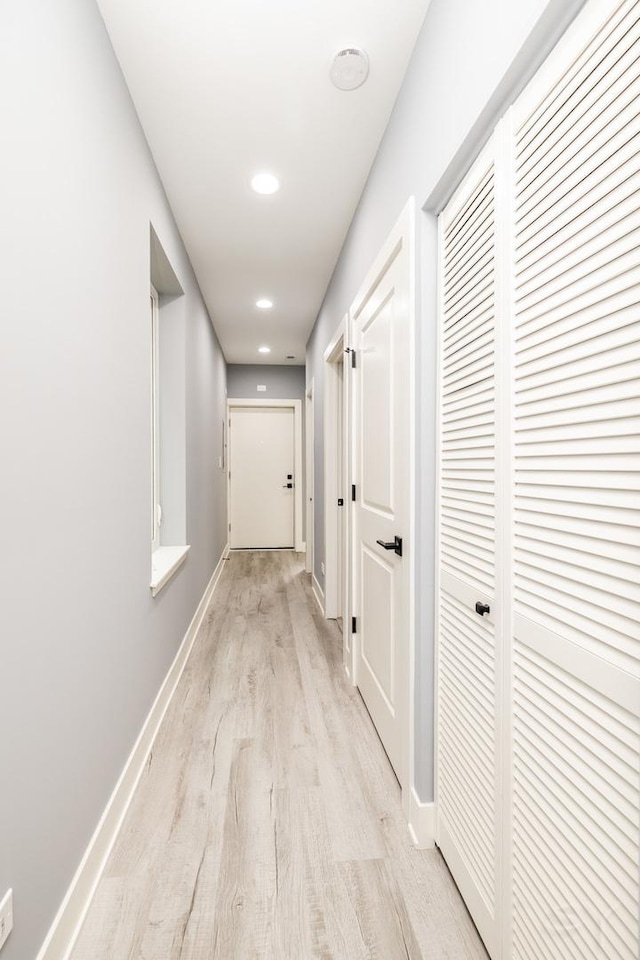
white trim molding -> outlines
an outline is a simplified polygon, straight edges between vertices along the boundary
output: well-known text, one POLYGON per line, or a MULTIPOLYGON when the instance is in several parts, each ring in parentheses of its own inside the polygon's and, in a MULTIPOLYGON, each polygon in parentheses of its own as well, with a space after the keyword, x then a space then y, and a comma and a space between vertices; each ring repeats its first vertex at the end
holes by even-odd
MULTIPOLYGON (((338 609, 338 598, 340 593, 338 548, 339 540, 339 524, 343 522, 350 503, 346 495, 346 482, 342 483, 346 472, 344 462, 347 458, 347 447, 348 431, 346 423, 347 407, 345 400, 346 382, 340 383, 338 367, 342 367, 345 377, 344 359, 347 323, 344 317, 324 353, 324 515, 325 537, 325 599, 326 617, 331 620, 344 615, 344 611, 338 609), (343 508, 338 508, 338 495, 342 491, 344 501, 343 508), (342 425, 338 424, 338 414, 342 404, 342 425)), ((344 557, 343 569, 348 569, 348 558, 344 557)))
POLYGON ((323 617, 325 616, 325 599, 324 592, 317 579, 314 572, 311 577, 312 583, 312 591, 323 617))
POLYGON ((189 544, 182 546, 159 546, 152 552, 152 570, 150 586, 153 598, 160 592, 185 561, 190 548, 189 544))
POLYGON ((434 802, 421 802, 413 786, 410 792, 410 802, 409 831, 412 840, 415 846, 420 849, 426 849, 434 847, 436 830, 436 806, 434 802))
MULTIPOLYGON (((281 399, 257 400, 253 398, 227 399, 227 420, 229 424, 231 410, 238 407, 247 408, 291 408, 294 412, 294 470, 295 474, 294 491, 294 550, 298 553, 303 552, 302 526, 302 496, 303 492, 302 447, 302 401, 298 399, 281 399)), ((227 466, 227 525, 230 523, 230 483, 229 476, 230 470, 227 466)), ((228 429, 227 438, 229 461, 232 440, 231 431, 228 429)))
POLYGON ((343 616, 343 657, 347 678, 352 682, 351 590, 353 561, 352 554, 352 501, 350 496, 351 484, 351 439, 353 427, 351 420, 351 364, 344 359, 349 350, 350 319, 348 312, 339 324, 324 353, 324 458, 325 480, 324 490, 325 544, 325 615, 329 620, 343 616), (343 559, 339 562, 339 523, 343 524, 343 559), (342 575, 342 610, 337 606, 341 588, 338 581, 340 567, 342 575), (337 371, 338 364, 342 364, 342 386, 337 371), (343 506, 338 508, 338 496, 341 491, 343 496, 343 506), (342 425, 338 421, 338 411, 342 407, 342 425), (339 450, 340 437, 342 446, 339 450))
POLYGON ((315 478, 314 429, 314 380, 313 377, 305 392, 305 520, 306 532, 305 555, 305 569, 307 573, 314 574, 314 554, 315 534, 314 528, 315 520, 314 494, 315 478))
POLYGON ((172 700, 229 553, 228 544, 224 550, 143 726, 63 901, 38 955, 36 960, 68 960, 78 936, 110 855, 118 836, 165 715, 172 700))

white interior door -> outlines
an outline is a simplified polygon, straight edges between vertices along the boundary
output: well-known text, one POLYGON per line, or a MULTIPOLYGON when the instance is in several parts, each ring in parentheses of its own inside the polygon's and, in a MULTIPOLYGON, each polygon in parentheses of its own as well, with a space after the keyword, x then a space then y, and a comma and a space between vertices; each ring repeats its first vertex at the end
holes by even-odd
POLYGON ((498 786, 500 770, 499 706, 500 632, 499 584, 496 566, 497 507, 496 450, 496 201, 494 147, 492 140, 440 217, 440 408, 438 553, 440 586, 438 600, 437 841, 492 957, 500 956, 499 901, 501 808, 498 786))
POLYGON ((515 437, 513 679, 512 876, 512 927, 509 938, 512 960, 571 958, 583 960, 637 960, 640 952, 640 506, 640 2, 601 0, 590 4, 514 108, 516 179, 514 346, 515 437))
POLYGON ((411 500, 410 463, 410 383, 413 358, 411 348, 412 330, 410 272, 411 217, 408 211, 385 247, 372 274, 376 279, 367 284, 353 311, 353 336, 356 353, 354 418, 356 503, 355 508, 355 557, 353 610, 356 616, 355 678, 400 783, 406 782, 409 732, 408 721, 411 602, 410 581, 410 504, 411 500))
POLYGON ((294 410, 290 407, 231 407, 229 443, 230 463, 230 547, 235 548, 294 548, 294 451, 294 410))
POLYGON ((344 368, 344 359, 336 365, 337 383, 336 397, 337 401, 336 429, 337 435, 337 458, 338 498, 344 504, 338 509, 337 518, 337 603, 338 619, 342 621, 345 616, 345 605, 346 595, 345 590, 346 552, 347 548, 345 519, 347 512, 346 508, 347 500, 347 483, 345 465, 345 456, 344 391, 345 387, 344 368))
POLYGON ((640 0, 591 0, 506 117, 489 146, 441 217, 441 366, 438 681, 438 841, 492 957, 519 960, 636 960, 640 955, 640 509, 640 151, 640 0), (474 601, 487 604, 486 616, 474 618, 474 601))

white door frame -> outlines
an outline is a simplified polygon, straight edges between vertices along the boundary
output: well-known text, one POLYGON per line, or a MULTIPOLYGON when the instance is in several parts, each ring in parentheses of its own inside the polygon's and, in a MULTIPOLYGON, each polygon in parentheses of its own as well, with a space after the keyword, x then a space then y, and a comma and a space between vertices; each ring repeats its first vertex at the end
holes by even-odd
POLYGON ((303 488, 302 475, 302 401, 297 399, 287 400, 278 399, 268 400, 258 400, 251 398, 227 399, 228 446, 227 467, 227 529, 230 530, 230 471, 229 467, 231 462, 230 453, 232 441, 232 432, 230 428, 230 414, 232 409, 237 407, 261 409, 268 408, 292 408, 294 415, 294 546, 295 552, 303 552, 302 527, 302 492, 303 488))
POLYGON ((343 615, 343 654, 346 673, 352 679, 351 648, 351 514, 350 411, 349 395, 350 383, 350 365, 346 359, 349 319, 346 314, 332 337, 324 353, 324 454, 325 488, 324 502, 325 514, 325 615, 328 620, 343 615), (338 528, 341 521, 344 525, 344 542, 345 554, 342 565, 344 610, 338 610, 339 585, 338 580, 338 528), (342 390, 342 457, 340 461, 338 447, 339 435, 336 429, 340 390, 342 390), (337 370, 339 360, 343 365, 344 376, 341 384, 337 370), (337 501, 341 487, 343 491, 344 505, 339 507, 337 501), (339 476, 337 465, 341 461, 343 477, 339 476))
MULTIPOLYGON (((416 798, 415 787, 415 641, 416 625, 415 542, 417 534, 416 523, 416 263, 416 231, 415 198, 411 196, 386 240, 368 273, 349 311, 348 320, 349 337, 353 338, 353 324, 371 291, 401 244, 407 249, 409 275, 407 308, 409 324, 409 353, 411 360, 407 374, 409 378, 409 534, 403 546, 405 559, 409 567, 408 652, 407 688, 405 692, 407 707, 405 718, 407 728, 404 736, 402 797, 403 811, 408 823, 414 828, 416 798)), ((358 439, 355 420, 357 413, 353 399, 354 379, 351 375, 350 427, 350 454, 349 463, 353 466, 358 439)), ((353 682, 357 685, 357 654, 359 650, 359 638, 357 631, 353 636, 351 664, 353 682)), ((353 564, 355 559, 357 537, 356 520, 357 512, 351 509, 350 532, 353 564)), ((350 612, 357 613, 355 596, 358 586, 355 576, 352 571, 349 604, 350 612)), ((350 481, 355 476, 350 468, 350 481)))
POLYGON ((314 421, 314 380, 313 377, 305 393, 305 422, 306 470, 305 496, 306 510, 306 558, 305 571, 313 576, 314 572, 314 521, 315 515, 313 498, 315 494, 314 421))

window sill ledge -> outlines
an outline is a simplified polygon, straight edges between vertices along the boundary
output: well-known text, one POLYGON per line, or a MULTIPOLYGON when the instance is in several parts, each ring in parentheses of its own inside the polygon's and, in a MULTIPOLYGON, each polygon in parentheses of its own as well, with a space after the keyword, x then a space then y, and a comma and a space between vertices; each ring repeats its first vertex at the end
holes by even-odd
POLYGON ((152 596, 155 597, 185 561, 189 549, 189 545, 183 546, 165 546, 157 548, 152 554, 152 569, 150 585, 152 596))

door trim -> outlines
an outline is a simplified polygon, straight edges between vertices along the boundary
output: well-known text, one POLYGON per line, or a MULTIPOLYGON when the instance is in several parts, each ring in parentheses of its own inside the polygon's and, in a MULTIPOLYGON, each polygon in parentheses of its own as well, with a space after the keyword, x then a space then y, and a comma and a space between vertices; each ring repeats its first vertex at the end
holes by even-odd
MULTIPOLYGON (((405 538, 404 555, 409 568, 408 633, 408 655, 405 723, 407 727, 403 738, 402 807, 407 823, 411 823, 412 811, 411 797, 415 782, 415 698, 416 578, 415 548, 416 532, 416 368, 417 364, 416 339, 416 231, 415 196, 410 196, 404 208, 369 270, 348 313, 348 331, 352 337, 353 326, 368 297, 371 288, 376 285, 400 247, 405 247, 407 254, 408 279, 407 302, 409 350, 411 360, 408 371, 409 381, 409 459, 408 463, 409 483, 409 536, 405 538)), ((355 403, 351 402, 349 421, 349 463, 353 465, 356 445, 355 403)), ((357 683, 356 667, 359 638, 357 632, 353 636, 351 665, 353 682, 357 683)), ((349 594, 350 612, 357 612, 355 602, 356 580, 352 575, 349 594)), ((350 530, 351 543, 356 543, 355 516, 356 511, 352 511, 350 530)), ((349 388, 353 392, 353 377, 349 388)), ((350 469, 350 481, 354 477, 350 469)))
MULTIPOLYGON (((227 399, 227 423, 230 427, 230 413, 232 409, 237 407, 262 409, 267 408, 292 408, 294 415, 294 469, 295 473, 294 484, 294 548, 296 552, 303 552, 304 548, 302 533, 302 495, 303 485, 302 462, 302 401, 298 399, 284 400, 280 399, 258 400, 251 398, 227 399)), ((230 518, 230 471, 227 466, 227 530, 229 530, 230 518)), ((229 454, 232 442, 232 431, 228 429, 228 465, 231 461, 229 454)))
POLYGON ((343 654, 345 669, 350 680, 353 675, 351 660, 351 567, 352 547, 350 534, 351 526, 351 499, 348 494, 351 482, 350 443, 350 365, 343 359, 348 341, 348 315, 344 316, 324 352, 324 467, 325 475, 324 498, 325 534, 325 615, 327 619, 334 619, 343 614, 343 654), (338 436, 336 429, 340 384, 336 368, 341 359, 343 364, 342 431, 342 465, 344 489, 344 505, 340 508, 337 503, 340 485, 337 465, 339 461, 338 436), (338 610, 338 525, 341 518, 344 526, 343 591, 343 611, 338 610))
POLYGON ((306 527, 305 572, 314 576, 315 525, 315 514, 313 497, 315 496, 314 415, 314 381, 313 377, 305 392, 305 464, 306 468, 305 479, 305 521, 306 527))

